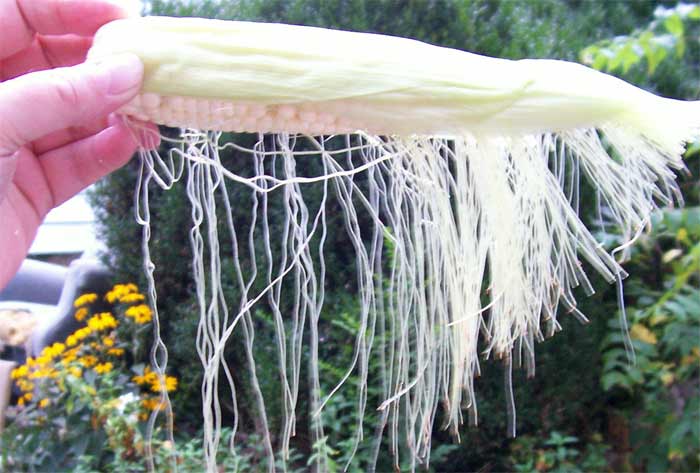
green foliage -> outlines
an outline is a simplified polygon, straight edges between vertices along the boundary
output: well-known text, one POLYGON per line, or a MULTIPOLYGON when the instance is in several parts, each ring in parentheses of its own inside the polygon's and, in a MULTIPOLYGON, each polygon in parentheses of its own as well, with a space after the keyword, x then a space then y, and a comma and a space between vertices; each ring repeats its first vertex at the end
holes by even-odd
MULTIPOLYGON (((663 61, 672 62, 680 60, 684 57, 688 45, 692 46, 695 53, 700 39, 700 6, 687 3, 680 3, 673 8, 657 7, 654 12, 654 18, 648 25, 628 35, 622 35, 600 41, 583 49, 580 55, 581 61, 599 70, 627 75, 636 67, 646 63, 646 74, 653 77, 663 61)), ((698 55, 694 53, 690 61, 695 61, 698 55)), ((697 63, 693 69, 697 72, 697 63)), ((698 83, 696 74, 694 82, 698 83)), ((687 78, 692 81, 692 76, 687 78)))
POLYGON ((614 39, 601 41, 584 49, 581 54, 582 61, 597 69, 612 72, 620 71, 624 74, 628 73, 632 67, 646 59, 648 75, 653 75, 660 63, 671 54, 675 54, 677 58, 683 57, 688 39, 697 41, 697 37, 686 38, 685 22, 700 20, 700 6, 682 3, 673 8, 669 9, 659 6, 654 13, 654 19, 647 27, 632 34, 615 37, 614 39))
POLYGON ((559 472, 564 473, 603 472, 610 471, 605 456, 610 447, 603 443, 600 434, 594 434, 588 442, 583 442, 575 436, 562 434, 556 431, 552 431, 548 439, 543 442, 532 436, 521 436, 511 445, 510 456, 514 472, 559 472))
POLYGON ((610 321, 611 331, 602 342, 603 359, 602 386, 613 397, 616 407, 631 423, 632 463, 652 471, 689 471, 698 469, 700 429, 700 394, 698 379, 700 375, 700 235, 700 206, 685 209, 667 210, 656 215, 653 232, 643 237, 636 247, 632 260, 634 277, 627 284, 628 296, 637 302, 629 308, 630 332, 635 350, 635 363, 629 364, 623 345, 623 334, 617 321, 610 321))

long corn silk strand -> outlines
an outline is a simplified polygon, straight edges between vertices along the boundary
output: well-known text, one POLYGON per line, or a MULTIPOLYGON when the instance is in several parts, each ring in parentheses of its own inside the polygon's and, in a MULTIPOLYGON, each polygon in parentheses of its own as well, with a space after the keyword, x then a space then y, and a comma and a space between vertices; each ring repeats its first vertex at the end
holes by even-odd
MULTIPOLYGON (((90 57, 126 52, 139 53, 146 64, 145 92, 122 110, 123 115, 182 128, 167 156, 143 150, 137 219, 144 227, 144 257, 152 305, 156 303, 149 243, 148 185, 170 188, 185 171, 192 216, 193 273, 200 318, 196 344, 205 371, 202 389, 207 470, 214 472, 224 419, 219 396, 228 387, 236 419, 238 389, 223 353, 233 338, 244 347, 250 390, 260 419, 255 428, 261 436, 271 472, 279 449, 283 465, 296 434, 301 386, 309 385, 310 437, 315 446, 325 441, 323 410, 351 380, 354 384, 358 422, 350 457, 365 443, 364 414, 378 408, 372 455, 376 461, 384 432, 397 469, 405 452, 411 469, 429 463, 431 432, 438 421, 457 435, 465 406, 471 422, 476 424, 478 411, 474 380, 479 373, 480 354, 504 360, 510 435, 516 429, 511 371, 520 362, 534 375, 535 343, 559 330, 559 307, 585 323, 576 303, 574 288, 594 292, 583 262, 612 284, 627 275, 613 255, 623 256, 658 205, 682 204, 673 170, 683 169, 683 143, 700 134, 700 104, 659 98, 618 80, 576 64, 545 60, 503 61, 401 39, 300 27, 155 18, 113 23, 98 33, 90 57), (324 254, 329 231, 345 231, 356 261, 359 305, 353 358, 338 379, 320 379, 320 325, 333 327, 324 308, 326 273, 324 254), (283 415, 280 432, 271 432, 264 397, 256 372, 255 311, 259 306, 272 314, 283 415), (622 234, 624 244, 609 254, 579 218, 581 177, 591 182, 604 223, 622 234), (245 185, 250 195, 249 227, 243 232, 234 225, 228 188, 245 185), (219 154, 230 147, 250 159, 252 173, 240 175, 225 167, 219 154), (381 403, 369 405, 370 366, 380 365, 381 403), (211 129, 261 133, 251 149, 211 129), (272 233, 271 203, 281 201, 281 232, 272 233), (327 228, 328 206, 342 213, 344 228, 327 228), (299 160, 318 160, 319 174, 302 174, 299 160), (234 281, 238 298, 231 301, 221 282, 224 276, 234 281), (307 200, 307 186, 321 186, 321 202, 307 200), (225 231, 232 248, 219 246, 225 231), (310 364, 301 366, 307 348, 310 364)), ((159 375, 164 375, 167 356, 155 323, 153 362, 159 375)), ((328 469, 327 458, 316 454, 316 469, 328 469)))
MULTIPOLYGON (((457 138, 351 136, 317 137, 284 134, 260 136, 256 147, 247 150, 256 163, 253 176, 232 176, 218 157, 219 150, 239 145, 220 142, 222 134, 184 131, 182 149, 174 151, 187 163, 188 194, 193 206, 192 244, 194 252, 193 267, 201 315, 197 346, 206 372, 203 388, 206 451, 210 470, 219 447, 222 415, 219 405, 219 367, 223 366, 234 405, 236 389, 222 353, 234 330, 244 337, 252 385, 256 385, 252 315, 255 304, 267 302, 274 318, 285 419, 277 438, 280 449, 286 454, 295 431, 303 339, 310 334, 310 380, 314 439, 323 440, 322 408, 354 373, 360 380, 357 409, 360 420, 367 407, 368 366, 373 355, 382 359, 384 400, 378 407, 381 424, 376 431, 388 431, 393 452, 408 448, 412 469, 429 460, 430 434, 442 402, 445 426, 457 433, 465 404, 475 422, 477 410, 474 377, 479 373, 479 351, 506 359, 509 374, 513 352, 534 367, 534 342, 558 330, 557 307, 562 303, 569 312, 585 320, 577 310, 572 288, 581 285, 589 292, 594 289, 581 269, 581 257, 611 282, 624 271, 583 225, 574 207, 579 185, 569 177, 580 168, 584 176, 604 182, 624 179, 639 185, 600 191, 609 213, 619 227, 632 231, 645 223, 658 195, 671 202, 677 191, 666 166, 681 164, 642 138, 614 136, 610 141, 652 155, 649 163, 602 163, 606 152, 600 141, 600 134, 588 129, 557 134, 524 135, 512 137, 468 136, 457 138), (318 368, 318 325, 323 315, 325 209, 330 198, 337 198, 358 264, 359 327, 355 342, 355 356, 345 375, 322 398, 318 368), (253 200, 251 222, 245 243, 249 256, 254 259, 256 239, 262 234, 265 261, 246 278, 240 265, 239 239, 231 217, 226 181, 249 186, 253 200), (218 247, 217 200, 223 203, 233 247, 224 257, 233 259, 241 300, 228 302, 220 284, 222 249, 218 247), (268 200, 281 194, 284 204, 284 231, 274 237, 269 230, 268 200), (304 201, 304 183, 322 184, 324 196, 318 208, 311 210, 304 201), (323 175, 298 176, 295 162, 300 159, 321 159, 323 175), (287 283, 296 296, 290 313, 282 313, 282 299, 287 283), (370 230, 359 227, 358 212, 367 214, 374 223, 370 230), (266 287, 260 293, 250 293, 257 278, 263 278, 266 287), (354 179, 363 173, 372 177, 359 184, 354 179), (278 237, 280 253, 275 254, 271 241, 278 237), (385 240, 392 247, 390 258, 383 247, 385 240), (315 235, 320 236, 315 250, 311 244, 315 235), (238 313, 228 315, 229 307, 238 307, 238 313), (647 201, 638 204, 629 193, 647 201), (479 332, 485 345, 479 348, 479 332), (657 175, 657 182, 644 180, 657 175)), ((273 441, 265 420, 265 403, 259 387, 254 387, 269 463, 273 465, 273 441)), ((362 441, 364 426, 359 424, 354 449, 362 441)), ((152 172, 167 165, 151 163, 152 172)), ((165 179, 151 179, 163 186, 165 179)))

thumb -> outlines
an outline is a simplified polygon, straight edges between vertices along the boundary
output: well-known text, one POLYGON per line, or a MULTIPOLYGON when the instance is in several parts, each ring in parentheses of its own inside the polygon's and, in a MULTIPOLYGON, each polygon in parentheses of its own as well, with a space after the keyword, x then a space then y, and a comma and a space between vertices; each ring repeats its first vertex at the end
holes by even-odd
POLYGON ((89 124, 93 120, 106 116, 128 102, 139 92, 143 76, 143 65, 137 56, 129 54, 105 58, 99 62, 87 63, 71 67, 53 69, 27 74, 0 84, 0 157, 11 155, 22 146, 47 134, 73 126, 89 124))

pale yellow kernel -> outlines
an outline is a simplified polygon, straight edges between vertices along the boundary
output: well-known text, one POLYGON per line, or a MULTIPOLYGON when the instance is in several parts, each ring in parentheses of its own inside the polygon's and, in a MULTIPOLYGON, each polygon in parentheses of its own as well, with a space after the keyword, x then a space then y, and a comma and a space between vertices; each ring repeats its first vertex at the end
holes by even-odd
POLYGON ((271 129, 273 124, 273 120, 271 116, 269 115, 265 115, 257 121, 257 126, 259 127, 259 131, 267 132, 271 129))
POLYGON ((176 110, 182 110, 184 107, 184 101, 182 97, 178 96, 173 96, 175 97, 168 97, 167 103, 171 109, 176 110))
POLYGON ((206 100, 198 100, 196 108, 197 108, 196 112, 201 116, 205 117, 210 115, 210 103, 206 100))
POLYGON ((317 117, 317 114, 312 111, 304 110, 299 112, 299 116, 301 120, 308 123, 312 123, 316 121, 317 117))
POLYGON ((267 114, 267 106, 254 104, 253 105, 247 106, 245 111, 243 113, 248 116, 255 119, 261 118, 267 114))
POLYGON ((161 102, 159 95, 151 93, 143 94, 141 102, 142 107, 148 109, 154 109, 159 107, 161 102))
POLYGON ((248 132, 253 132, 257 131, 257 120, 252 119, 249 117, 240 117, 239 125, 235 128, 239 131, 248 132))
POLYGON ((185 97, 184 99, 183 97, 183 109, 186 115, 191 115, 195 113, 197 109, 197 100, 193 98, 189 97, 185 97))
POLYGON ((294 107, 286 105, 283 105, 278 107, 277 112, 280 118, 284 120, 293 118, 296 114, 296 111, 294 107))
POLYGON ((334 123, 335 122, 335 118, 332 114, 324 113, 323 112, 318 114, 317 120, 319 124, 324 125, 330 125, 334 123))

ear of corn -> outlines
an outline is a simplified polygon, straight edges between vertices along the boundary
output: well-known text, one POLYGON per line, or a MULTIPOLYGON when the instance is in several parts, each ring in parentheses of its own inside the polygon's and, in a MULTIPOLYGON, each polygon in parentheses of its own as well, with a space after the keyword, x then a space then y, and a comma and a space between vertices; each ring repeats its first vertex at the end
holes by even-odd
POLYGON ((664 147, 675 148, 700 126, 700 105, 659 98, 617 79, 577 64, 551 60, 502 60, 435 46, 403 38, 298 26, 189 18, 148 17, 119 20, 104 26, 96 36, 89 58, 127 52, 139 55, 145 64, 144 95, 123 110, 139 118, 173 126, 239 131, 333 133, 360 130, 375 134, 460 136, 465 133, 516 134, 620 124, 636 129, 664 147))

